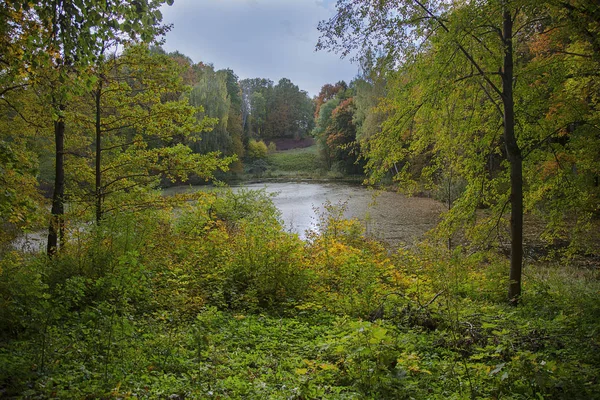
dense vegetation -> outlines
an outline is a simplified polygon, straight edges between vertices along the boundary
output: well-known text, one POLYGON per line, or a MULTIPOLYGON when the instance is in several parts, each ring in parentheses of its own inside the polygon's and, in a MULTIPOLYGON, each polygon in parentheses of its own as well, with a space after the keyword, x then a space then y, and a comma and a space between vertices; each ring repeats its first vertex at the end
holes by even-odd
POLYGON ((505 262, 492 252, 469 257, 427 245, 416 252, 401 251, 391 256, 379 243, 363 239, 359 221, 338 220, 339 208, 331 205, 320 220, 320 230, 304 242, 282 229, 269 198, 259 192, 222 195, 203 194, 178 213, 148 211, 115 215, 96 228, 81 233, 54 258, 5 253, 2 262, 2 346, 0 350, 0 387, 5 397, 42 398, 137 398, 524 398, 593 398, 600 388, 597 333, 600 314, 598 271, 570 269, 555 263, 540 264, 530 269, 524 282, 526 290, 519 308, 505 304, 505 262))
POLYGON ((349 83, 326 84, 313 100, 289 80, 239 79, 231 69, 220 70, 176 52, 167 55, 155 42, 170 28, 161 24, 160 1, 74 0, 42 1, 7 0, 0 8, 0 398, 49 398, 400 398, 591 399, 600 394, 600 286, 598 264, 600 145, 599 127, 600 6, 584 1, 491 0, 479 2, 338 0, 336 17, 319 25, 323 36, 318 46, 348 53, 360 48, 361 76, 349 83), (344 205, 326 204, 315 231, 304 240, 285 230, 270 198, 264 192, 205 192, 166 197, 159 190, 166 185, 247 176, 334 178, 365 173, 366 182, 437 197, 449 206, 441 224, 416 247, 394 250, 365 235, 361 221, 342 219, 344 205), (46 252, 17 250, 14 239, 46 228, 46 252), (277 152, 278 140, 297 141, 313 136, 317 146, 277 152))

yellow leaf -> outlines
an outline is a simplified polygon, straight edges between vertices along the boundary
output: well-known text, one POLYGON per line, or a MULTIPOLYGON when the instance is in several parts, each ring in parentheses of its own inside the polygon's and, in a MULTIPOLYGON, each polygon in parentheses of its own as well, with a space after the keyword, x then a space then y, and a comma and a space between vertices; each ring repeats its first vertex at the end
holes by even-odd
POLYGON ((337 370, 338 368, 334 365, 333 364, 323 363, 324 364, 320 364, 319 367, 324 370, 337 370))

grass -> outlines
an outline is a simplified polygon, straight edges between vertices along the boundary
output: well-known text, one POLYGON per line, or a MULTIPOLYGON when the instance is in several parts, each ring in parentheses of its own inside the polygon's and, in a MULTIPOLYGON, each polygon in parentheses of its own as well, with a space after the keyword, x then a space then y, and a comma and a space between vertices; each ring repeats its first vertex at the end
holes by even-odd
POLYGON ((230 399, 383 399, 422 398, 593 399, 600 384, 595 374, 598 368, 597 346, 598 304, 592 297, 598 288, 597 273, 581 274, 569 269, 543 267, 529 279, 525 304, 517 309, 487 300, 449 296, 422 310, 398 309, 405 316, 390 314, 375 322, 297 307, 280 315, 264 311, 260 313, 228 312, 209 307, 195 317, 181 320, 175 310, 143 315, 132 314, 108 318, 98 309, 72 314, 67 323, 47 329, 45 342, 34 340, 15 340, 0 347, 0 371, 10 385, 2 394, 9 398, 146 398, 193 399, 213 398, 230 399), (431 330, 425 320, 433 320, 438 327, 431 330))
POLYGON ((294 172, 299 173, 304 172, 309 173, 313 173, 317 170, 321 169, 321 162, 319 159, 318 150, 316 145, 309 147, 276 152, 269 155, 267 160, 274 172, 294 172))
POLYGON ((337 171, 328 171, 324 166, 319 154, 317 144, 309 147, 274 152, 268 155, 266 161, 268 167, 264 173, 247 176, 247 178, 258 177, 262 179, 289 180, 340 180, 356 182, 362 182, 365 177, 361 175, 353 176, 349 176, 337 171))

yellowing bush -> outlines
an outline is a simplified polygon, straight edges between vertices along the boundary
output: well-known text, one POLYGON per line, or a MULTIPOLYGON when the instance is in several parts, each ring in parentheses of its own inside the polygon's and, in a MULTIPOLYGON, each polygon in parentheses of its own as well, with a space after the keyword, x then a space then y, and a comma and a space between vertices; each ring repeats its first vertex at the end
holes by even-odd
POLYGON ((262 140, 258 141, 251 139, 248 144, 248 147, 246 152, 246 156, 250 159, 262 159, 266 158, 269 150, 266 144, 262 140))

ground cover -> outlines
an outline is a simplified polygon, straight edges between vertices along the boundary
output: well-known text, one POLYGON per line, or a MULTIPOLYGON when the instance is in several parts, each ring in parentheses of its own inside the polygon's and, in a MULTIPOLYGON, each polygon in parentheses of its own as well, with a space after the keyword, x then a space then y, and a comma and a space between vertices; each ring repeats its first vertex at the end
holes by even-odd
POLYGON ((320 230, 303 241, 282 229, 272 204, 264 193, 244 192, 224 195, 201 194, 174 218, 172 213, 149 211, 106 220, 101 227, 71 237, 71 245, 53 260, 9 251, 0 259, 0 395, 4 398, 39 399, 43 398, 288 399, 448 399, 593 399, 600 391, 600 357, 598 337, 600 314, 598 269, 572 266, 566 262, 546 261, 526 266, 522 304, 514 308, 505 301, 507 259, 493 252, 466 253, 434 244, 413 250, 389 251, 381 244, 363 237, 360 223, 340 219, 336 206, 330 205, 320 218, 320 230))

